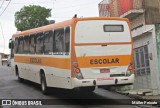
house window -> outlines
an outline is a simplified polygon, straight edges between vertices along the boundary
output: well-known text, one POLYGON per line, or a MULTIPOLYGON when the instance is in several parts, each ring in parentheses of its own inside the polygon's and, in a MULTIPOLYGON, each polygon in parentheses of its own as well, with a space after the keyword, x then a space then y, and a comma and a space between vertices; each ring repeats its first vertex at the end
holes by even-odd
POLYGON ((146 74, 150 74, 150 66, 149 61, 148 50, 148 46, 146 45, 135 49, 134 50, 134 66, 135 76, 146 75, 146 74))

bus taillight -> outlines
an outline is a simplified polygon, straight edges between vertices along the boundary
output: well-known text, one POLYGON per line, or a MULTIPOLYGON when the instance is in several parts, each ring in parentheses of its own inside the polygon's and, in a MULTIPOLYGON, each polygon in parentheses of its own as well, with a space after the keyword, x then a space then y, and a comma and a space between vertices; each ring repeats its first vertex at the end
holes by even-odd
POLYGON ((134 74, 133 63, 129 63, 131 64, 128 66, 128 69, 126 73, 126 76, 130 76, 130 75, 134 74))
POLYGON ((131 71, 133 70, 133 66, 131 65, 127 68, 131 71))
POLYGON ((83 77, 80 69, 77 62, 75 62, 74 64, 73 62, 74 72, 76 76, 76 78, 81 79, 83 79, 83 77))
POLYGON ((78 68, 76 68, 75 71, 76 73, 80 73, 80 69, 78 68))

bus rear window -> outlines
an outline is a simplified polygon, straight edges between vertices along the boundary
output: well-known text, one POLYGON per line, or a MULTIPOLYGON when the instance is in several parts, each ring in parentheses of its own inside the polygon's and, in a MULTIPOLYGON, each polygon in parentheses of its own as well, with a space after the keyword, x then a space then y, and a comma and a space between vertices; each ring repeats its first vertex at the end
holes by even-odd
POLYGON ((104 32, 123 32, 124 30, 124 29, 123 25, 105 25, 103 26, 104 32))

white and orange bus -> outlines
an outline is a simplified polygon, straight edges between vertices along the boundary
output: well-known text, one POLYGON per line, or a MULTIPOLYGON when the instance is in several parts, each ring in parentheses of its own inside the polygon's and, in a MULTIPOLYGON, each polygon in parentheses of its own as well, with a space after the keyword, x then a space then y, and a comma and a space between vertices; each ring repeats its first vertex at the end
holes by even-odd
POLYGON ((69 20, 62 22, 28 30, 17 33, 13 35, 9 45, 11 49, 12 53, 13 61, 12 66, 14 71, 17 76, 19 81, 23 81, 23 79, 29 80, 36 83, 41 84, 42 91, 44 94, 47 93, 48 87, 52 87, 69 89, 73 89, 78 88, 84 91, 93 91, 96 86, 107 86, 128 85, 133 84, 134 80, 133 63, 133 46, 131 33, 130 28, 129 20, 124 18, 118 18, 96 17, 90 17, 88 18, 73 18, 69 20))

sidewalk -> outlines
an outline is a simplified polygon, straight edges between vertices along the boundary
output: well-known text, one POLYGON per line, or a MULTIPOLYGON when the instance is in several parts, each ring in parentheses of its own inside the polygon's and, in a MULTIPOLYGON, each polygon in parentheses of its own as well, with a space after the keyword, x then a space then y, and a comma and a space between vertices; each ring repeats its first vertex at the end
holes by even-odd
POLYGON ((140 99, 150 100, 159 99, 160 101, 160 95, 158 95, 154 96, 152 92, 152 90, 148 89, 138 89, 140 90, 136 90, 122 91, 117 91, 118 93, 126 95, 133 98, 140 99))

